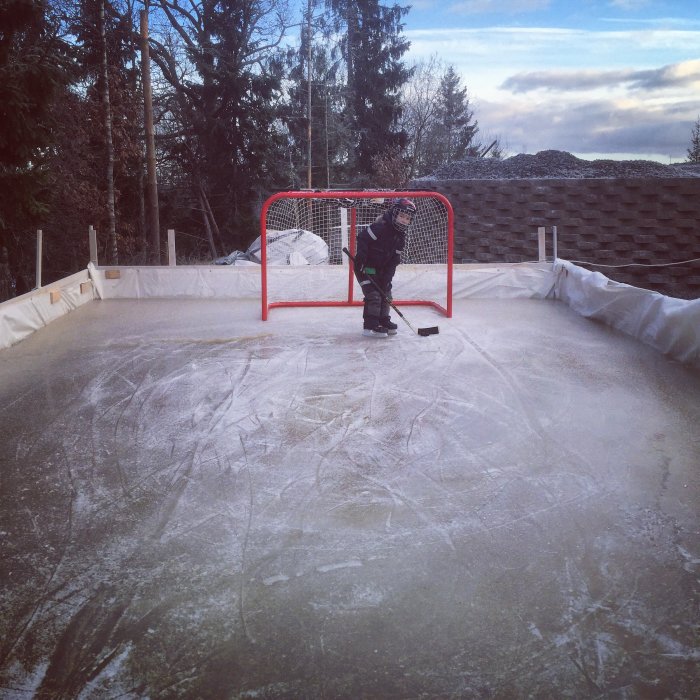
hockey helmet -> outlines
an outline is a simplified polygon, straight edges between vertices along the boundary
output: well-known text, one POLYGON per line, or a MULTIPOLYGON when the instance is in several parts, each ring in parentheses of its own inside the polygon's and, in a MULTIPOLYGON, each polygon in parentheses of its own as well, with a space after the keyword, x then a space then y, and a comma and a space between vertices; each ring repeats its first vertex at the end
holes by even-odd
POLYGON ((392 225, 401 232, 406 232, 412 222, 416 212, 416 206, 413 201, 407 198, 400 198, 393 203, 390 210, 392 225))

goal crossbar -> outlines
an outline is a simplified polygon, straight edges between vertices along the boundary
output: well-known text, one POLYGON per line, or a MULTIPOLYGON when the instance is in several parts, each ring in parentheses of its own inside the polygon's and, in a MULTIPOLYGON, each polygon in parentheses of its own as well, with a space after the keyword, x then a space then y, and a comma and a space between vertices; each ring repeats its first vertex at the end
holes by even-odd
POLYGON ((406 247, 402 255, 400 269, 412 269, 412 280, 426 280, 431 274, 437 281, 439 301, 429 295, 401 296, 392 300, 394 304, 404 306, 429 306, 448 317, 452 315, 453 238, 454 214, 449 200, 441 193, 430 191, 366 191, 342 190, 278 192, 263 203, 260 220, 260 247, 262 319, 267 320, 271 308, 362 306, 362 294, 357 292, 352 263, 341 253, 345 245, 354 256, 357 234, 386 210, 393 200, 404 197, 412 199, 417 205, 416 217, 407 235, 406 247), (320 294, 311 298, 281 298, 271 293, 270 274, 273 267, 278 275, 301 269, 290 264, 283 270, 270 262, 269 246, 278 239, 290 234, 297 239, 302 234, 320 238, 327 247, 325 265, 303 265, 308 268, 335 270, 334 285, 340 274, 346 280, 334 298, 323 299, 320 294))

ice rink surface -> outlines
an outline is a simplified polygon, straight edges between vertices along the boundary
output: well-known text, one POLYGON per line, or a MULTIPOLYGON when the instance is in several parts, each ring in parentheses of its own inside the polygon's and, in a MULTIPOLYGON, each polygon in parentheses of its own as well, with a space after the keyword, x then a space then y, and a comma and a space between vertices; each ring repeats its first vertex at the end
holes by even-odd
POLYGON ((0 354, 0 552, 2 556, 0 626, 0 696, 7 698, 693 698, 700 683, 700 373, 553 301, 457 301, 452 320, 415 307, 404 312, 416 327, 439 325, 441 334, 422 339, 401 323, 397 338, 362 338, 360 309, 276 310, 262 323, 257 302, 204 301, 105 301, 89 303, 0 354))

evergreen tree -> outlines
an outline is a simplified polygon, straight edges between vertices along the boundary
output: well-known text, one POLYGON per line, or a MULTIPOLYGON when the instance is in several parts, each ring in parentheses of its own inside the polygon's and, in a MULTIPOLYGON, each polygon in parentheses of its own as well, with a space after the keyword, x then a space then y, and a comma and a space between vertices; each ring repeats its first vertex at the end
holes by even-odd
POLYGON ((314 0, 307 5, 301 25, 301 40, 298 48, 289 52, 287 59, 290 85, 284 119, 288 132, 290 155, 290 187, 306 187, 308 183, 309 147, 309 131, 311 138, 311 155, 312 187, 332 187, 343 167, 347 135, 344 113, 344 90, 341 84, 342 60, 338 45, 334 43, 326 14, 318 12, 319 0, 314 0), (309 98, 311 105, 311 123, 309 126, 309 98), (311 78, 311 88, 309 96, 309 73, 311 78))
POLYGON ((700 118, 699 116, 694 125, 691 136, 691 144, 687 151, 688 157, 687 162, 692 163, 700 163, 700 118))
POLYGON ((336 27, 342 32, 341 48, 346 67, 346 115, 351 142, 347 144, 348 177, 357 179, 357 184, 366 184, 371 175, 373 158, 397 146, 403 148, 406 143, 406 134, 398 128, 401 111, 400 90, 411 75, 401 59, 409 47, 409 43, 401 34, 403 28, 402 19, 408 11, 407 7, 382 5, 378 0, 326 0, 332 10, 336 27))
POLYGON ((476 139, 479 129, 470 106, 467 89, 461 87, 459 77, 452 66, 445 68, 436 55, 427 60, 419 62, 414 66, 412 75, 403 92, 404 110, 401 124, 408 134, 409 142, 405 152, 405 157, 409 167, 408 179, 432 173, 441 166, 466 157, 487 157, 497 159, 502 158, 503 152, 498 137, 485 144, 476 139))
MULTIPOLYGON (((84 242, 88 225, 93 225, 98 232, 99 260, 115 263, 120 250, 131 257, 143 247, 140 216, 142 156, 142 105, 135 54, 134 0, 81 0, 70 7, 70 14, 66 19, 76 48, 78 74, 72 97, 56 107, 61 111, 76 101, 75 112, 83 117, 79 120, 62 120, 55 132, 55 145, 52 168, 62 176, 53 178, 52 196, 55 202, 51 216, 52 222, 65 221, 66 212, 62 211, 61 202, 72 202, 73 226, 66 222, 65 231, 72 231, 84 242), (69 172, 69 166, 77 169, 77 173, 69 172), (91 197, 83 197, 88 190, 91 197)), ((76 247, 66 239, 64 247, 66 251, 76 247)), ((86 264, 83 255, 79 266, 86 264)), ((67 258, 62 264, 69 265, 67 258)))
MULTIPOLYGON (((191 202, 204 201, 209 224, 227 234, 226 248, 247 246, 257 228, 258 206, 268 191, 284 182, 285 153, 278 125, 283 65, 279 44, 287 28, 280 20, 288 15, 279 1, 253 0, 243 3, 232 0, 217 2, 192 2, 191 12, 176 3, 160 0, 160 6, 175 31, 178 42, 167 45, 151 36, 152 56, 172 89, 171 95, 160 97, 165 109, 161 116, 161 143, 169 163, 170 181, 164 186, 181 187, 183 178, 192 192, 191 202)), ((179 207, 183 200, 169 197, 170 206, 179 207)), ((181 214, 170 212, 170 221, 181 214)), ((186 218, 195 214, 182 211, 186 218)))
POLYGON ((480 145, 475 143, 475 138, 478 131, 478 124, 470 107, 467 88, 460 88, 461 80, 453 66, 449 66, 442 77, 438 91, 435 120, 430 137, 432 160, 428 166, 434 167, 479 154, 480 145))
POLYGON ((428 150, 434 145, 430 143, 432 130, 435 124, 441 75, 444 71, 444 65, 437 56, 433 55, 429 59, 419 61, 414 65, 412 74, 403 91, 403 107, 401 126, 408 135, 408 145, 406 149, 406 157, 408 164, 407 178, 411 179, 418 174, 428 172, 429 164, 434 162, 433 154, 428 150))
POLYGON ((48 4, 35 0, 4 0, 0 4, 0 251, 7 249, 9 267, 17 282, 16 293, 23 293, 33 286, 33 272, 35 229, 40 227, 41 217, 47 212, 48 180, 47 162, 51 154, 53 133, 58 123, 53 108, 54 102, 65 90, 71 75, 71 48, 61 37, 62 26, 59 18, 48 4))
POLYGON ((44 163, 55 121, 51 111, 53 99, 69 80, 69 46, 59 38, 59 23, 44 2, 29 0, 4 0, 0 5, 0 230, 37 221, 39 215, 46 211, 41 191, 45 181, 44 163))

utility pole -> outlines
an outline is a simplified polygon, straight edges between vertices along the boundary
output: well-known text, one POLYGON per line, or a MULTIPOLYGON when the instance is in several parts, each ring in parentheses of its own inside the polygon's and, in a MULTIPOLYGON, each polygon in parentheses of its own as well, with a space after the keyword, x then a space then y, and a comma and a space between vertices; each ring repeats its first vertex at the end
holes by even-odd
POLYGON ((311 142, 312 134, 312 35, 312 0, 308 0, 307 9, 307 40, 308 44, 307 49, 308 54, 307 59, 307 188, 312 189, 312 146, 311 142))
POLYGON ((148 220, 152 249, 152 257, 155 264, 160 264, 159 212, 153 118, 148 31, 148 2, 145 2, 145 9, 140 11, 140 30, 142 69, 142 79, 144 95, 144 113, 146 148, 147 182, 147 198, 148 220))

